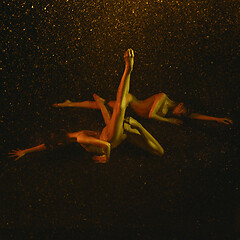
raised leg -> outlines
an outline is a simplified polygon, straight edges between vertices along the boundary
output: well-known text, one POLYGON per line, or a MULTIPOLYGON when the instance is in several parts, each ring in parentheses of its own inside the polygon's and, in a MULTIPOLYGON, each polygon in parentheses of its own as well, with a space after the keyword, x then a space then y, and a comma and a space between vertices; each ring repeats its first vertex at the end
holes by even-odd
MULTIPOLYGON (((131 105, 133 102, 138 101, 135 96, 130 93, 128 93, 127 98, 127 102, 131 105)), ((110 106, 111 108, 115 108, 114 107, 116 103, 116 101, 110 101, 107 103, 109 107, 110 106)))
POLYGON ((111 117, 111 116, 104 103, 104 99, 100 98, 97 94, 93 94, 93 96, 98 107, 101 111, 106 125, 108 125, 110 121, 111 117))
POLYGON ((111 118, 109 122, 105 128, 103 130, 101 134, 100 139, 110 142, 114 146, 118 145, 121 138, 123 134, 123 123, 126 109, 128 105, 127 96, 129 91, 130 81, 130 76, 133 69, 134 59, 134 53, 132 49, 128 49, 125 53, 124 55, 125 65, 125 70, 122 77, 120 84, 118 88, 116 102, 113 109, 113 113, 111 118))

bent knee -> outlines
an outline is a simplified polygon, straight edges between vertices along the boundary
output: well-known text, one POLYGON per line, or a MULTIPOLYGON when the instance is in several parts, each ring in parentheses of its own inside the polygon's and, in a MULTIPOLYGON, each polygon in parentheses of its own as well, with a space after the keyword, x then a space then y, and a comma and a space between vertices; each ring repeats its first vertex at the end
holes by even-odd
POLYGON ((160 156, 160 157, 164 155, 164 149, 161 147, 160 146, 157 150, 156 155, 160 156))

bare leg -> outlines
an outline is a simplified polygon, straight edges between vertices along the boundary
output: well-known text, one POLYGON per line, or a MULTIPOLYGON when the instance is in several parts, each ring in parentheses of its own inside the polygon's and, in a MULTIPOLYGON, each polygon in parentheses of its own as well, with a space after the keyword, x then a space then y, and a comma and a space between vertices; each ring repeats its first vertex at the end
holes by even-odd
MULTIPOLYGON (((139 100, 134 96, 131 93, 132 99, 130 103, 131 108, 133 109, 135 113, 142 117, 147 118, 152 118, 162 105, 162 103, 161 99, 163 99, 163 93, 158 93, 160 94, 156 94, 144 100, 139 100)), ((117 101, 112 101, 108 102, 108 105, 113 108, 116 102, 117 101)))
POLYGON ((123 124, 125 113, 125 111, 127 107, 129 102, 127 100, 127 95, 129 91, 130 81, 130 76, 133 69, 134 58, 134 54, 133 50, 130 49, 125 52, 124 56, 125 64, 125 70, 122 77, 120 84, 118 88, 116 102, 113 109, 113 113, 111 119, 108 124, 103 130, 101 134, 100 139, 110 142, 114 146, 118 145, 121 142, 119 142, 122 137, 123 133, 123 124))
POLYGON ((111 116, 104 103, 104 99, 100 98, 97 94, 94 94, 93 96, 95 100, 95 102, 99 109, 101 110, 102 114, 103 117, 106 125, 108 125, 110 121, 111 117, 111 116))
POLYGON ((99 109, 99 108, 98 104, 94 101, 90 101, 76 102, 72 102, 69 100, 64 101, 66 102, 53 104, 53 107, 73 107, 86 108, 95 109, 99 109))
MULTIPOLYGON (((130 104, 132 104, 132 102, 138 101, 135 96, 130 93, 128 93, 127 98, 127 102, 130 104)), ((110 101, 107 103, 109 107, 110 106, 111 108, 115 108, 114 107, 116 103, 116 101, 110 101)))
POLYGON ((125 118, 124 127, 125 131, 127 132, 127 136, 130 141, 136 145, 155 155, 161 156, 164 154, 164 150, 162 147, 154 137, 138 122, 134 119, 130 117, 126 119, 125 118))

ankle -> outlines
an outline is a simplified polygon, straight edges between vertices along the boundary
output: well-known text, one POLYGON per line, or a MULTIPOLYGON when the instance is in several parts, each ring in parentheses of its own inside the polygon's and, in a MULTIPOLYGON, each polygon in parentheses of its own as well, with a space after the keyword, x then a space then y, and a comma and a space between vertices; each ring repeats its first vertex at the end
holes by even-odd
POLYGON ((125 70, 127 73, 131 73, 133 69, 132 70, 131 66, 128 64, 125 65, 125 70))

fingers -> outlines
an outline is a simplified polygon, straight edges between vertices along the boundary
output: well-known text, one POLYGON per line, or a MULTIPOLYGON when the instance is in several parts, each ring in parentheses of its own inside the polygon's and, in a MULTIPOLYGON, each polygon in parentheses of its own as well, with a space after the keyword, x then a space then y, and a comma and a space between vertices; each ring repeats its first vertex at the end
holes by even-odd
POLYGON ((231 124, 234 122, 230 119, 225 118, 227 119, 224 120, 228 122, 231 124))
POLYGON ((25 153, 21 150, 19 148, 16 150, 10 150, 12 151, 8 153, 8 157, 11 158, 17 157, 15 160, 15 161, 21 157, 25 155, 25 153))
POLYGON ((18 155, 14 154, 15 155, 11 155, 7 157, 12 158, 16 157, 17 158, 13 161, 15 161, 24 156, 25 154, 18 155))
POLYGON ((15 161, 22 157, 24 155, 21 155, 17 157, 14 161, 15 161))
POLYGON ((19 151, 17 150, 10 150, 12 151, 7 154, 10 155, 17 155, 15 154, 19 151))
POLYGON ((16 153, 22 150, 18 148, 16 149, 18 150, 11 150, 10 154, 11 153, 16 153))
POLYGON ((223 120, 222 118, 222 123, 227 124, 228 125, 233 123, 231 119, 225 118, 223 120))

